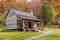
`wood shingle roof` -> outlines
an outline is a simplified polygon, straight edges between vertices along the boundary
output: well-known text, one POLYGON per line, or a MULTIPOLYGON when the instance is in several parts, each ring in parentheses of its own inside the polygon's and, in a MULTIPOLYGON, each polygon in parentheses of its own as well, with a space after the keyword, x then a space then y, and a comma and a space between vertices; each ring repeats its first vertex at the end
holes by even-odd
MULTIPOLYGON (((37 17, 36 17, 30 13, 20 11, 13 9, 9 9, 12 11, 20 18, 30 20, 41 21, 43 20, 37 19, 37 17)), ((9 13, 8 11, 7 15, 9 13)), ((6 17, 7 17, 7 16, 6 15, 6 17)))

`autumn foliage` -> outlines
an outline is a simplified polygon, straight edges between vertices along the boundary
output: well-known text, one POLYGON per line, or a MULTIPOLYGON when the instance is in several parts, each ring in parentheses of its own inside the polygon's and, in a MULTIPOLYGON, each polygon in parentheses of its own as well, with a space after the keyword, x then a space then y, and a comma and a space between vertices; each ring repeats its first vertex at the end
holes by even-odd
MULTIPOLYGON (((1 0, 0 3, 0 13, 2 13, 7 9, 11 7, 9 6, 14 6, 11 8, 16 8, 21 11, 27 11, 28 12, 33 11, 35 16, 37 16, 39 19, 40 16, 39 15, 41 11, 41 8, 45 0, 35 0, 31 2, 27 2, 27 0, 20 0, 22 1, 14 0, 7 0, 5 1, 1 0)), ((60 1, 58 0, 50 0, 49 2, 53 5, 55 9, 59 16, 60 14, 58 13, 60 13, 59 9, 60 11, 60 1)))

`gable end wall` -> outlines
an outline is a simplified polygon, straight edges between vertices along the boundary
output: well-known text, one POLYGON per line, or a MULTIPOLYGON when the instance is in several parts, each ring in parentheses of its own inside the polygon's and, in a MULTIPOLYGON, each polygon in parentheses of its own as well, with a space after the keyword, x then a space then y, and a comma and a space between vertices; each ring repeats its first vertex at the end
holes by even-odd
POLYGON ((6 29, 17 29, 17 16, 11 9, 6 18, 6 29))

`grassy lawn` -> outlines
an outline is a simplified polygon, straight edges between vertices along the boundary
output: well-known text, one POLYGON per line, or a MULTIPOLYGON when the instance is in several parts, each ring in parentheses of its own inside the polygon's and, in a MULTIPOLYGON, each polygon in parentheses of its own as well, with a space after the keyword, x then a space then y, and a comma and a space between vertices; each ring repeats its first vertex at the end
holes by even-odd
MULTIPOLYGON (((4 38, 4 40, 23 40, 27 38, 31 38, 29 37, 40 35, 42 33, 34 32, 21 32, 13 31, 15 32, 11 31, 13 32, 9 31, 11 32, 6 31, 8 32, 0 32, 0 38, 4 38)), ((4 29, 5 27, 4 26, 0 26, 0 31, 4 29)))
POLYGON ((27 38, 31 38, 30 37, 39 35, 41 33, 33 32, 0 32, 0 38, 4 38, 6 40, 23 40, 27 38))
MULTIPOLYGON (((29 38, 33 36, 36 36, 42 34, 39 32, 19 32, 15 31, 17 32, 0 32, 0 38, 4 38, 6 40, 23 40, 27 38, 29 38)), ((44 31, 50 31, 54 33, 52 35, 48 35, 44 37, 36 39, 34 40, 60 40, 60 29, 53 29, 45 28, 44 31)))
POLYGON ((60 40, 60 29, 45 29, 45 31, 50 31, 54 33, 52 35, 48 35, 44 37, 36 39, 37 40, 60 40))

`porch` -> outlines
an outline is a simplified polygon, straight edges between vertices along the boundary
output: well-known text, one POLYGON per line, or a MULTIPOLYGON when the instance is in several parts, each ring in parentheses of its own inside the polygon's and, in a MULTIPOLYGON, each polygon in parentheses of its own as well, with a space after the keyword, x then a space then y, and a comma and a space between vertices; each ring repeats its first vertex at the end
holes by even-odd
POLYGON ((18 20, 17 23, 17 27, 19 31, 34 31, 38 30, 38 25, 36 21, 26 20, 18 20))

